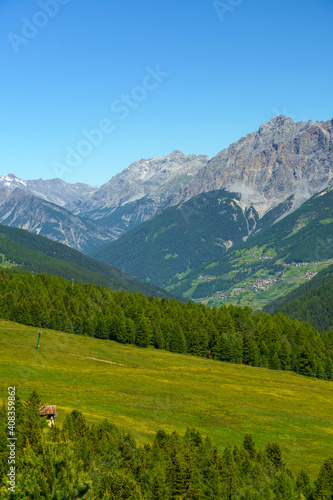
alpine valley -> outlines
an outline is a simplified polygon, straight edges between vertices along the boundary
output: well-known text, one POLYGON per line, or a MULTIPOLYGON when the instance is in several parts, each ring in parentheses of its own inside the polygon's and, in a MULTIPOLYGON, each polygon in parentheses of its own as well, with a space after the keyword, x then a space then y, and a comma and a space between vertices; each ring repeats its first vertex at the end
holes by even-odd
POLYGON ((165 157, 137 161, 100 188, 79 184, 71 185, 59 179, 26 181, 9 174, 0 179, 0 377, 5 404, 0 405, 0 499, 18 498, 34 500, 112 499, 117 500, 243 500, 312 500, 333 498, 333 457, 332 432, 333 382, 333 121, 322 123, 296 123, 281 115, 213 157, 189 155, 176 151, 165 157), (10 470, 8 456, 17 459, 10 470))
POLYGON ((11 174, 0 178, 0 223, 21 228, 67 245, 105 263, 116 267, 140 280, 153 283, 179 295, 211 305, 231 302, 261 308, 307 281, 330 264, 333 256, 333 192, 333 121, 297 123, 281 114, 211 158, 205 155, 185 155, 176 149, 169 156, 138 160, 99 188, 81 184, 71 185, 59 179, 24 181, 11 174))

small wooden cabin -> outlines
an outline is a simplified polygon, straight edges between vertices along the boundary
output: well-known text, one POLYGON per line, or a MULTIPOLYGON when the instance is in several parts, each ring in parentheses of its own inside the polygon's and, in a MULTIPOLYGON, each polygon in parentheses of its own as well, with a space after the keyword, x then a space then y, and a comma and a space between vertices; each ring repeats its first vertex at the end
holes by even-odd
POLYGON ((49 405, 47 406, 42 406, 39 408, 39 412, 41 417, 46 417, 49 425, 52 426, 54 423, 54 419, 58 417, 58 413, 56 411, 56 406, 54 405, 49 405))

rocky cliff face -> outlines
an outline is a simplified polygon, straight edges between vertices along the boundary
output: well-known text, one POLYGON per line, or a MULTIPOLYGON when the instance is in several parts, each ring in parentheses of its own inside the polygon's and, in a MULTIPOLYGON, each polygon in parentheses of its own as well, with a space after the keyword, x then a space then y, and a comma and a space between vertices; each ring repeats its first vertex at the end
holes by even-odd
POLYGON ((169 199, 174 195, 183 190, 194 177, 209 161, 209 157, 204 155, 185 155, 177 150, 164 157, 149 159, 142 159, 132 164, 122 172, 118 174, 91 195, 85 195, 75 202, 66 206, 75 213, 96 219, 108 217, 116 209, 132 203, 138 213, 139 200, 146 199, 142 205, 143 212, 147 207, 146 202, 148 198, 152 203, 149 217, 153 216, 160 207, 166 208, 169 199))
POLYGON ((186 196, 191 197, 201 192, 206 192, 220 188, 241 193, 242 197, 241 203, 245 206, 254 206, 261 216, 293 195, 293 205, 292 210, 298 207, 312 196, 333 184, 333 120, 322 122, 295 123, 290 119, 282 115, 261 126, 257 132, 251 133, 218 154, 201 170, 189 184, 186 196))
POLYGON ((75 200, 84 195, 94 192, 97 188, 81 183, 70 184, 60 179, 55 179, 45 180, 41 179, 35 180, 23 180, 12 174, 5 176, 0 176, 0 188, 4 188, 8 190, 12 190, 18 188, 28 193, 55 204, 62 206, 75 201, 75 200))
POLYGON ((165 157, 135 162, 92 194, 82 198, 67 207, 77 214, 107 221, 121 232, 150 219, 167 208, 188 200, 199 194, 223 188, 241 194, 240 204, 244 210, 252 205, 261 216, 293 196, 293 204, 288 213, 299 206, 314 194, 333 184, 333 121, 321 122, 294 123, 290 118, 280 115, 260 127, 258 131, 249 134, 219 153, 210 160, 207 156, 185 155, 178 150, 165 157))
POLYGON ((27 193, 18 188, 11 191, 0 188, 0 223, 10 226, 21 228, 33 233, 41 235, 87 253, 119 235, 113 231, 102 228, 96 223, 87 219, 82 220, 65 209, 56 205, 43 200, 27 193))

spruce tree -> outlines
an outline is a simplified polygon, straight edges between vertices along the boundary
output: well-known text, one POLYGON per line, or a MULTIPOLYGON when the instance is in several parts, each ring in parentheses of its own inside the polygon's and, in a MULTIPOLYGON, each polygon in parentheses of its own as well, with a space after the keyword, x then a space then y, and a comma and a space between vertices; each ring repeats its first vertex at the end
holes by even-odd
POLYGON ((183 355, 186 351, 186 343, 184 335, 182 330, 180 326, 176 325, 172 330, 170 334, 169 347, 170 352, 183 353, 183 355))
POLYGON ((272 442, 274 443, 268 443, 266 447, 266 455, 269 460, 277 470, 280 470, 284 468, 284 464, 282 458, 282 453, 280 445, 278 443, 272 442))
POLYGON ((317 480, 315 482, 316 489, 315 494, 315 500, 331 500, 333 497, 333 458, 328 458, 321 467, 319 473, 317 480))
POLYGON ((23 429, 24 427, 24 442, 29 444, 34 452, 38 452, 39 442, 41 437, 41 433, 42 429, 47 427, 46 418, 40 416, 39 408, 41 407, 41 400, 39 396, 34 389, 25 403, 24 418, 23 429))
POLYGON ((255 444, 253 438, 251 434, 246 434, 243 441, 243 446, 249 455, 250 458, 253 459, 255 458, 255 444))
POLYGON ((139 321, 137 325, 135 341, 135 344, 139 347, 148 347, 150 343, 150 330, 149 325, 147 319, 143 316, 142 316, 139 321))

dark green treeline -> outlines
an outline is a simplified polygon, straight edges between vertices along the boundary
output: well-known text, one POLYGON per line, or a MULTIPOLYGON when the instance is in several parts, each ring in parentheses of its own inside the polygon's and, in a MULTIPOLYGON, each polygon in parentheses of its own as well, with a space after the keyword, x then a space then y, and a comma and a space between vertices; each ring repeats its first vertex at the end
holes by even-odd
POLYGON ((301 374, 331 380, 333 379, 333 332, 319 333, 307 323, 301 323, 279 313, 273 316, 261 312, 255 313, 248 307, 225 306, 209 308, 202 304, 182 303, 177 301, 144 296, 138 293, 115 292, 108 288, 90 284, 74 283, 61 278, 43 274, 28 275, 1 270, 0 275, 0 317, 27 325, 64 331, 70 333, 114 340, 121 343, 129 343, 141 347, 153 346, 174 352, 212 358, 224 361, 281 370, 291 370, 301 374))
POLYGON ((8 491, 6 408, 0 408, 0 498, 4 500, 75 500, 80 498, 87 500, 107 499, 116 500, 311 500, 330 500, 333 494, 333 458, 325 459, 313 487, 306 471, 302 470, 294 477, 284 462, 282 450, 277 442, 268 443, 264 449, 258 449, 251 435, 246 434, 240 446, 227 444, 223 452, 219 452, 210 441, 194 429, 188 429, 183 436, 176 433, 168 434, 162 430, 158 431, 151 445, 138 446, 131 434, 123 432, 106 420, 98 425, 88 426, 83 415, 77 410, 66 416, 62 429, 55 426, 49 430, 44 419, 39 416, 38 409, 42 402, 34 390, 26 402, 16 399, 16 434, 19 438, 17 442, 16 480, 15 493, 8 491))

